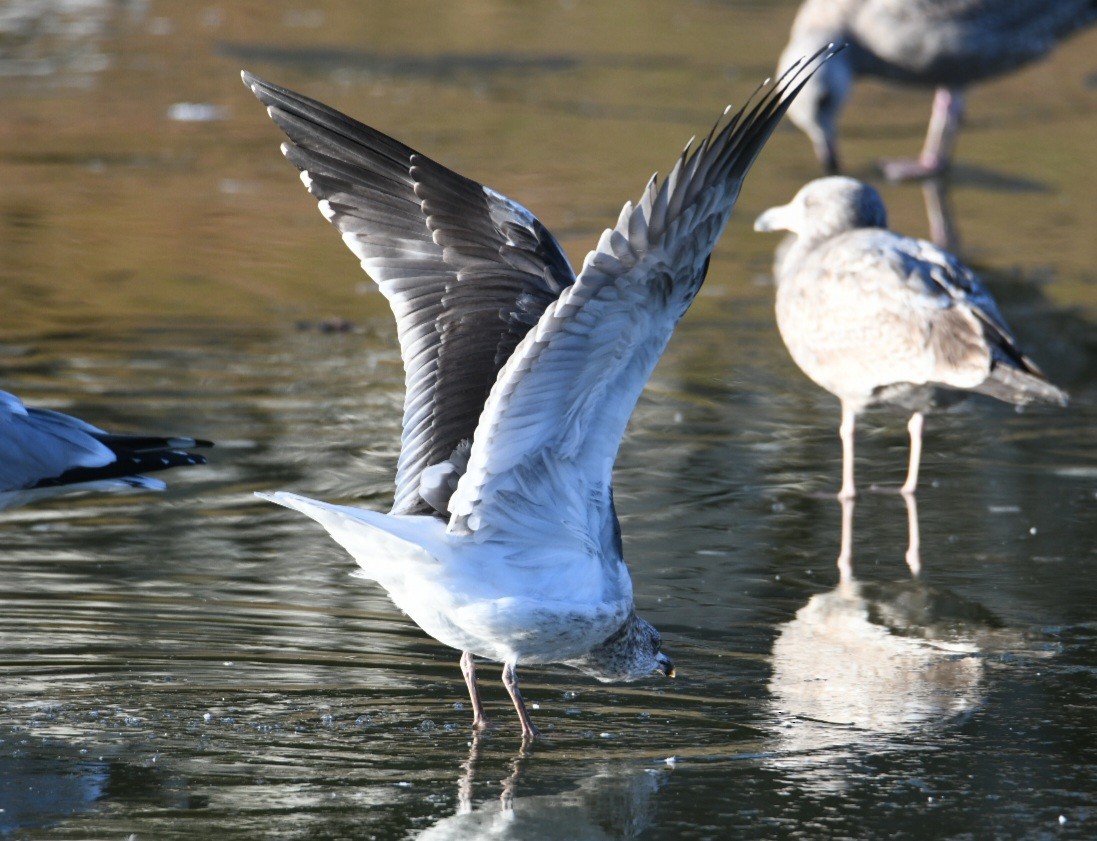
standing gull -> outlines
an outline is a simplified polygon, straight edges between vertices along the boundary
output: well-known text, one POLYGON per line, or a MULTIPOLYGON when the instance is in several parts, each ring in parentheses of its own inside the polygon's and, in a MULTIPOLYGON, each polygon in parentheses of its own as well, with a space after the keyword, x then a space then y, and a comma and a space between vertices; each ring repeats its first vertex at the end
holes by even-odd
POLYGON ((487 725, 475 678, 474 655, 503 663, 503 680, 520 719, 524 740, 536 735, 517 686, 517 665, 564 663, 604 681, 635 680, 655 672, 675 673, 656 629, 636 615, 611 488, 612 469, 627 421, 676 324, 696 295, 746 174, 796 92, 824 56, 799 63, 750 107, 720 121, 698 146, 686 149, 661 186, 653 175, 637 204, 628 203, 575 274, 556 239, 528 210, 500 194, 447 169, 399 142, 311 99, 243 74, 244 81, 291 140, 281 149, 393 307, 405 369, 404 423, 393 507, 389 514, 328 504, 284 492, 262 496, 316 519, 425 632, 459 651, 478 729, 487 725))
POLYGON ((178 466, 204 464, 206 460, 200 455, 187 452, 187 448, 213 446, 207 441, 178 437, 169 438, 111 434, 76 418, 51 410, 27 407, 14 395, 0 390, 0 510, 73 491, 136 489, 159 490, 165 488, 164 482, 139 475, 178 466))
POLYGON ((1034 401, 1065 406, 1068 396, 1050 382, 1017 346, 993 299, 978 278, 952 255, 926 241, 905 237, 888 230, 884 203, 875 188, 851 178, 836 176, 811 181, 786 205, 766 210, 755 222, 755 231, 789 231, 796 235, 775 263, 777 324, 793 360, 812 380, 838 397, 842 405, 843 480, 839 496, 847 500, 855 495, 853 471, 855 416, 867 407, 886 403, 910 410, 910 462, 902 493, 914 493, 917 484, 925 410, 961 399, 963 392, 979 392, 1020 406, 1034 401))
POLYGON ((925 145, 917 160, 896 160, 883 163, 884 174, 892 181, 926 177, 943 172, 950 164, 964 110, 965 89, 972 84, 1005 74, 1046 55, 1064 38, 1097 21, 1097 0, 804 0, 794 20, 789 41, 778 63, 782 66, 829 43, 846 43, 847 49, 813 78, 789 111, 789 118, 808 136, 823 167, 830 174, 838 173, 837 122, 856 76, 867 75, 906 84, 936 88, 925 145))

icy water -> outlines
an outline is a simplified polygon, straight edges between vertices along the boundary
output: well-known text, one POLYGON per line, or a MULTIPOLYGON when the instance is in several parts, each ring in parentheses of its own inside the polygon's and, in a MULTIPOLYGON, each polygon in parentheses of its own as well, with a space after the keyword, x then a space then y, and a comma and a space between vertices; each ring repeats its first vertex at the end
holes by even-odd
MULTIPOLYGON (((662 630, 679 678, 603 686, 563 668, 525 669, 524 692, 546 737, 524 752, 495 666, 480 669, 486 699, 501 727, 474 741, 456 654, 418 632, 373 586, 349 576, 354 563, 310 521, 254 499, 252 491, 282 488, 384 510, 391 500, 403 386, 389 312, 277 151, 281 136, 237 78, 241 67, 332 103, 526 204, 556 231, 576 263, 627 198, 771 71, 795 5, 724 2, 198 3, 81 1, 6 4, 0 11, 0 387, 113 429, 188 433, 216 440, 208 468, 175 471, 166 494, 67 497, 0 515, 0 836, 19 838, 1090 838, 1097 834, 1097 337, 1096 67, 1094 32, 1072 41, 1049 61, 975 92, 949 196, 964 255, 982 271, 1031 356, 1074 397, 1070 409, 1018 411, 978 399, 929 422, 917 512, 892 493, 863 493, 852 514, 852 577, 840 579, 838 404, 794 369, 774 330, 769 266, 776 241, 750 231, 752 218, 817 174, 806 140, 790 129, 777 133, 750 176, 701 296, 678 330, 635 414, 616 469, 617 502, 640 610, 662 630), (921 576, 906 563, 911 521, 919 525, 921 576)), ((863 83, 845 117, 846 161, 871 180, 873 159, 919 148, 930 97, 863 83)), ((870 415, 859 442, 861 484, 896 488, 906 467, 904 418, 870 415)), ((922 190, 883 186, 897 230, 926 234, 922 190)))

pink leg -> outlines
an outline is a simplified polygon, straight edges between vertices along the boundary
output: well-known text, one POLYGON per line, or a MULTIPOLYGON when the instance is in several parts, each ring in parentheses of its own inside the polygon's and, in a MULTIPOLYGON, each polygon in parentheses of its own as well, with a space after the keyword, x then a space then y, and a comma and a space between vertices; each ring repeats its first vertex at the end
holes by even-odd
POLYGON ((924 415, 920 412, 915 412, 911 417, 908 423, 908 429, 910 437, 910 458, 907 477, 899 492, 905 495, 913 495, 917 487, 922 447, 922 441, 924 425, 924 415))
POLYGON ((935 92, 928 130, 922 152, 917 160, 902 159, 883 162, 882 169, 886 177, 892 181, 913 180, 941 174, 950 166, 965 107, 965 98, 962 90, 939 87, 935 92))
POLYGON ((539 731, 533 724, 526 709, 518 684, 514 662, 508 662, 503 665, 502 680, 511 698, 520 719, 522 730, 523 742, 540 736, 539 731))
POLYGON ((838 495, 839 499, 846 500, 852 500, 856 494, 854 479, 854 447, 855 413, 852 409, 843 403, 842 408, 842 416, 839 433, 843 449, 843 476, 842 485, 838 495))
POLYGON ((460 661, 463 676, 467 685, 474 713, 473 727, 478 730, 483 730, 490 726, 489 722, 485 715, 477 684, 475 666, 471 652, 465 651, 462 655, 460 661))

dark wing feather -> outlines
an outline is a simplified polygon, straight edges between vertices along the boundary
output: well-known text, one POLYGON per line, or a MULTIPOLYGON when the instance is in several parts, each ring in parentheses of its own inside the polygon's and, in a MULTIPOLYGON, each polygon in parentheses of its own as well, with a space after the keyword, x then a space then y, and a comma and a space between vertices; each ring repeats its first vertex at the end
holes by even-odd
POLYGON ((392 306, 396 318, 405 372, 406 391, 401 452, 397 472, 393 514, 428 513, 435 510, 418 492, 422 471, 447 461, 461 442, 471 438, 496 374, 543 311, 576 277, 556 239, 526 208, 442 166, 392 138, 315 101, 243 73, 242 78, 293 143, 282 146, 285 156, 302 171, 303 181, 392 306))

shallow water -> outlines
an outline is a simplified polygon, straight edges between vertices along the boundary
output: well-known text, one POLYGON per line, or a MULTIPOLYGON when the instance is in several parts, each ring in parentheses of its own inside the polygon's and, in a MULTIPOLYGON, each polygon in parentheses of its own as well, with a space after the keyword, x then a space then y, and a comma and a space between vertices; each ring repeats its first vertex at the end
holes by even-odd
MULTIPOLYGON (((775 334, 768 274, 774 240, 750 232, 751 219, 816 175, 807 142, 791 129, 775 136, 749 179, 700 297, 675 336, 636 412, 617 464, 616 495, 640 610, 662 630, 679 679, 603 686, 565 669, 524 670, 524 691, 546 738, 524 753, 495 666, 480 669, 486 699, 501 727, 474 741, 456 656, 411 626, 317 527, 250 495, 277 487, 383 509, 391 499, 403 381, 389 313, 276 151, 281 137, 237 79, 240 66, 343 108, 527 204, 558 234, 576 262, 646 178, 771 71, 795 7, 791 4, 709 3, 358 3, 237 5, 86 2, 14 6, 0 18, 0 243, 0 387, 110 428, 189 433, 216 440, 208 467, 169 474, 166 494, 67 497, 0 515, 0 835, 23 838, 187 837, 424 838, 1092 837, 1095 831, 1097 474, 1097 320, 1094 34, 1074 40, 1050 61, 974 93, 950 197, 965 256, 981 269, 1032 357, 1073 395, 1071 409, 1024 411, 976 399, 929 421, 918 512, 921 577, 907 570, 908 512, 898 494, 865 492, 853 512, 853 581, 839 581, 838 405, 796 371, 775 334), (333 317, 354 325, 344 333, 318 329, 333 317)), ((863 84, 845 118, 846 160, 865 177, 874 159, 917 149, 929 96, 863 84)), ((893 489, 901 482, 907 451, 902 417, 870 415, 860 437, 860 482, 893 489)), ((895 228, 922 236, 927 228, 920 189, 883 186, 895 228)))

